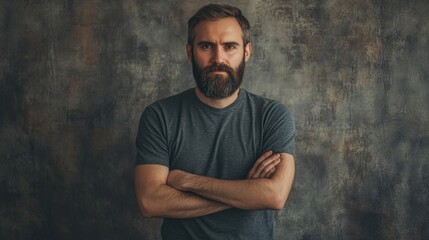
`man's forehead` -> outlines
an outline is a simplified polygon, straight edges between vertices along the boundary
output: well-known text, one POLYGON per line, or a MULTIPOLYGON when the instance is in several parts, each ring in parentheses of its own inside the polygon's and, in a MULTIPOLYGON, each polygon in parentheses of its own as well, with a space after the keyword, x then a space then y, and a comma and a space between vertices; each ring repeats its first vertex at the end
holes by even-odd
POLYGON ((240 26, 235 18, 226 18, 218 20, 204 20, 197 24, 193 31, 194 39, 196 42, 202 41, 215 42, 213 41, 232 42, 237 42, 241 43, 243 35, 242 30, 240 26))

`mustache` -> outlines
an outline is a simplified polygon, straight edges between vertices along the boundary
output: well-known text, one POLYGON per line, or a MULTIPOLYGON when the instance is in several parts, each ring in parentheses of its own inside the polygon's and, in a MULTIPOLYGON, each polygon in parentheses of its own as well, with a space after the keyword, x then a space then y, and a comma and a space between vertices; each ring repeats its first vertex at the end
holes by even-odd
POLYGON ((233 76, 234 74, 234 70, 230 67, 224 64, 214 64, 210 66, 204 68, 202 72, 206 74, 211 73, 209 72, 219 71, 223 71, 227 72, 230 76, 233 76))

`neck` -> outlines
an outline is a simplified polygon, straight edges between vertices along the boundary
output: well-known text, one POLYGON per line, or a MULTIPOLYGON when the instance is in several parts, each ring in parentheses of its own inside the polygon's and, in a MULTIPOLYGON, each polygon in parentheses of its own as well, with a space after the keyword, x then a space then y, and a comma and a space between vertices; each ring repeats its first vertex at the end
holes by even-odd
POLYGON ((200 90, 198 87, 195 87, 195 92, 198 99, 205 104, 209 106, 214 108, 221 109, 226 107, 232 104, 238 97, 238 96, 240 89, 238 89, 230 96, 226 98, 222 99, 215 99, 206 97, 200 90))

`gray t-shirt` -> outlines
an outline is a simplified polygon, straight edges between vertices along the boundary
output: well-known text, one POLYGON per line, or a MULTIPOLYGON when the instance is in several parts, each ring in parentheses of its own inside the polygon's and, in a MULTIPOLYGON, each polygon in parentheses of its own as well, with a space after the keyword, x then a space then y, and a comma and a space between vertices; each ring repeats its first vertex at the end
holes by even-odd
MULTIPOLYGON (((227 107, 222 109, 213 108, 201 102, 197 97, 193 88, 181 93, 158 101, 148 106, 144 111, 140 121, 136 143, 137 147, 137 155, 136 164, 158 164, 196 174, 221 179, 244 179, 256 160, 265 152, 271 150, 275 153, 288 153, 294 155, 295 148, 294 144, 295 128, 293 117, 286 107, 280 103, 248 92, 242 88, 236 101, 227 107)), ((273 239, 273 210, 250 211, 233 208, 221 212, 201 217, 182 219, 165 218, 161 231, 163 239, 273 239)))

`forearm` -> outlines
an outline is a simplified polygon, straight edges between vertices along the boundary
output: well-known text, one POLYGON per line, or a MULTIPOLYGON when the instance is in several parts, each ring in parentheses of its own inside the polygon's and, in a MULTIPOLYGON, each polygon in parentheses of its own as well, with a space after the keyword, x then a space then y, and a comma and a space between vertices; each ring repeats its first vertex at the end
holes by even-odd
POLYGON ((135 188, 137 204, 143 216, 150 217, 188 218, 201 216, 210 214, 228 209, 229 207, 221 203, 204 198, 191 193, 184 192, 166 185, 169 169, 165 166, 153 164, 148 164, 144 165, 140 165, 135 167, 135 188))
POLYGON ((167 185, 160 185, 153 193, 145 197, 138 197, 137 201, 142 214, 147 217, 158 217, 181 218, 187 218, 203 216, 225 210, 230 207, 219 202, 213 201, 194 194, 193 193, 185 192, 172 188, 167 185))
POLYGON ((273 209, 278 210, 282 209, 286 201, 290 191, 294 176, 294 161, 293 156, 283 153, 281 155, 282 161, 276 166, 276 170, 271 178, 262 178, 239 180, 223 180, 192 174, 177 170, 170 172, 168 180, 168 185, 180 190, 193 192, 198 195, 224 204, 233 207, 250 210, 265 209, 273 209))
POLYGON ((220 202, 233 207, 249 210, 266 209, 281 209, 283 206, 278 205, 278 194, 270 179, 261 178, 257 179, 233 180, 223 180, 211 178, 203 176, 194 175, 190 175, 183 187, 184 190, 194 192, 194 193, 209 199, 220 202))

